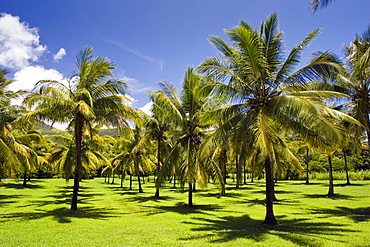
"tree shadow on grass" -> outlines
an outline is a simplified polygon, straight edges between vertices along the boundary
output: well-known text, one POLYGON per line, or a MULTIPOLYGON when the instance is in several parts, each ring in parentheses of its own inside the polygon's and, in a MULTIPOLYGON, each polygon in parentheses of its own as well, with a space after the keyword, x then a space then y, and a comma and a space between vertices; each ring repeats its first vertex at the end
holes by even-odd
MULTIPOLYGON (((184 237, 179 240, 191 240, 200 238, 211 239, 210 242, 214 244, 226 243, 238 239, 250 239, 259 242, 263 241, 270 235, 274 235, 300 246, 320 246, 320 240, 326 235, 330 235, 334 230, 337 236, 346 235, 346 233, 354 231, 346 229, 344 224, 336 224, 325 222, 313 222, 308 219, 290 220, 284 220, 282 225, 276 226, 263 225, 260 220, 253 219, 248 215, 241 216, 232 216, 220 217, 213 219, 195 217, 192 222, 182 222, 188 224, 193 225, 192 231, 199 232, 195 237, 184 237)), ((280 219, 285 217, 279 217, 280 219)))
POLYGON ((15 199, 22 197, 21 195, 0 195, 0 204, 6 204, 15 203, 16 201, 15 199))
POLYGON ((344 183, 339 184, 335 184, 335 187, 357 187, 368 186, 368 184, 360 184, 351 182, 350 184, 344 183))
POLYGON ((325 194, 303 194, 303 196, 309 198, 313 199, 317 198, 317 199, 321 198, 325 198, 335 200, 352 200, 357 198, 359 197, 352 196, 336 193, 332 196, 329 196, 325 194))
POLYGON ((87 219, 104 220, 108 218, 115 217, 113 209, 109 210, 110 209, 100 209, 92 207, 81 207, 78 211, 74 212, 65 207, 60 207, 55 209, 47 210, 38 209, 33 212, 21 212, 2 215, 0 222, 3 221, 18 220, 23 221, 36 220, 44 218, 51 217, 60 223, 71 223, 75 219, 87 219))
POLYGON ((151 210, 152 211, 148 214, 150 215, 159 214, 168 212, 172 212, 185 215, 190 214, 210 214, 210 212, 216 211, 222 209, 222 207, 218 205, 213 204, 205 205, 193 205, 193 207, 188 207, 187 204, 180 202, 173 206, 158 205, 156 206, 150 205, 152 206, 148 206, 151 210))
POLYGON ((29 183, 25 186, 24 186, 20 183, 9 183, 1 184, 0 182, 0 187, 3 187, 13 189, 37 189, 46 188, 43 186, 38 184, 34 184, 30 183, 30 181, 27 182, 29 183))
POLYGON ((370 221, 370 207, 361 207, 355 208, 341 207, 337 207, 333 209, 315 209, 310 212, 313 214, 324 214, 323 218, 328 216, 326 215, 345 217, 349 218, 355 222, 355 223, 367 221, 370 221))
POLYGON ((150 201, 157 201, 155 202, 162 201, 173 200, 174 198, 175 197, 165 196, 160 196, 159 198, 152 195, 139 193, 136 193, 136 195, 130 198, 125 198, 125 201, 131 202, 135 202, 142 203, 150 201))

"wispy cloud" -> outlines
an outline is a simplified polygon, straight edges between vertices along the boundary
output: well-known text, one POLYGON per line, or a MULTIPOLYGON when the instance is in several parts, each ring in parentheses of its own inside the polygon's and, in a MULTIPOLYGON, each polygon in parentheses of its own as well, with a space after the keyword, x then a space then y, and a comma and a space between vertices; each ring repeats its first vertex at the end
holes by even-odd
POLYGON ((60 48, 60 50, 54 55, 53 56, 54 61, 58 62, 59 60, 63 58, 66 54, 66 50, 64 48, 60 48))
POLYGON ((163 70, 164 63, 162 61, 158 61, 155 59, 145 54, 138 50, 134 49, 131 48, 121 43, 114 40, 104 39, 102 39, 103 41, 111 44, 121 48, 133 54, 146 60, 150 62, 159 64, 160 68, 160 70, 163 70))

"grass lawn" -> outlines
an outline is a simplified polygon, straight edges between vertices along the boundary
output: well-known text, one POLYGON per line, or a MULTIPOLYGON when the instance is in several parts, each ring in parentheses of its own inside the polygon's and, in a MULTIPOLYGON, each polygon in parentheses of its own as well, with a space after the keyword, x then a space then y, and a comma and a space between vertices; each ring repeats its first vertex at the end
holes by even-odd
POLYGON ((276 226, 261 225, 265 215, 264 200, 264 181, 249 183, 236 190, 230 183, 225 197, 217 197, 217 188, 210 184, 207 189, 198 190, 193 196, 195 207, 190 209, 185 206, 187 195, 169 185, 161 190, 162 199, 154 199, 155 186, 152 182, 143 184, 145 193, 120 188, 118 180, 115 184, 106 184, 102 178, 84 180, 81 184, 79 212, 75 213, 68 212, 73 181, 67 184, 61 179, 43 179, 31 180, 28 188, 23 188, 20 181, 9 180, 0 182, 0 246, 285 246, 370 246, 370 181, 354 181, 353 185, 345 186, 343 181, 335 181, 335 197, 327 199, 327 181, 314 181, 309 186, 302 181, 278 181, 276 188, 276 195, 279 201, 274 205, 275 215, 282 225, 276 226))

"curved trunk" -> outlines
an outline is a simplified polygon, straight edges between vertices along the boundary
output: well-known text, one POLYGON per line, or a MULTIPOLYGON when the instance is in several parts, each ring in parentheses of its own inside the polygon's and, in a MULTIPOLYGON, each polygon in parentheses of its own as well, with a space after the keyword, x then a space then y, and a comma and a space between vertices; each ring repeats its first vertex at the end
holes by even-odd
POLYGON ((331 155, 328 155, 327 159, 328 163, 329 180, 329 190, 327 196, 332 197, 330 196, 334 196, 334 188, 333 179, 332 166, 332 162, 331 155))
POLYGON ((76 152, 76 163, 74 175, 74 182, 72 199, 71 206, 71 211, 77 211, 77 206, 79 187, 79 183, 81 174, 82 166, 82 134, 83 120, 80 116, 75 119, 75 132, 76 152))
POLYGON ((272 165, 269 157, 267 157, 266 156, 264 164, 265 162, 266 183, 266 214, 265 219, 263 223, 266 224, 271 225, 275 225, 279 224, 275 218, 273 210, 274 190, 274 182, 272 169, 272 165))

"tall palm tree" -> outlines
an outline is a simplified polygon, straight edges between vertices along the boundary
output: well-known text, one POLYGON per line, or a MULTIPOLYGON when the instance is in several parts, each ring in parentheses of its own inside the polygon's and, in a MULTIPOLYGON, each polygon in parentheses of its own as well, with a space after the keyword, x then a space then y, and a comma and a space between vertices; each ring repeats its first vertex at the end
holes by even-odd
POLYGON ((355 136, 356 136, 357 140, 360 140, 364 130, 369 141, 370 139, 370 121, 369 117, 370 111, 370 103, 369 105, 370 92, 370 24, 362 34, 356 36, 354 41, 348 46, 344 46, 346 59, 346 65, 347 71, 339 76, 338 77, 335 83, 336 89, 340 90, 345 93, 350 97, 350 101, 345 105, 343 110, 347 112, 361 123, 364 129, 357 129, 355 136))
POLYGON ((193 68, 189 67, 186 71, 182 86, 181 97, 170 83, 166 82, 161 82, 161 89, 151 93, 155 101, 161 111, 155 112, 157 118, 163 121, 170 119, 169 123, 174 124, 177 128, 175 134, 177 137, 177 142, 173 147, 169 155, 164 162, 161 171, 161 173, 157 180, 157 184, 161 184, 167 171, 172 169, 172 161, 176 158, 180 164, 180 168, 184 181, 188 183, 188 206, 193 207, 192 193, 193 191, 193 184, 197 182, 203 184, 207 183, 205 162, 198 162, 197 155, 204 133, 204 128, 209 125, 201 120, 203 113, 213 108, 218 103, 211 99, 213 85, 210 83, 208 78, 202 76, 195 72, 193 68), (180 154, 180 157, 174 157, 175 154, 180 154))
POLYGON ((226 84, 219 85, 219 94, 231 98, 230 104, 215 113, 218 117, 228 120, 216 131, 221 135, 230 135, 235 145, 244 145, 260 164, 264 166, 266 181, 266 215, 264 223, 269 224, 277 224, 273 210, 274 188, 274 168, 278 174, 280 170, 290 168, 302 170, 300 163, 280 136, 283 132, 296 135, 314 146, 322 146, 340 141, 343 134, 341 127, 336 119, 352 119, 343 113, 329 108, 324 105, 324 99, 341 97, 345 95, 331 91, 317 91, 309 90, 307 84, 312 81, 318 80, 321 75, 329 76, 332 72, 336 72, 337 64, 331 54, 323 53, 316 57, 307 65, 294 72, 294 67, 299 63, 301 54, 305 47, 319 34, 320 30, 313 31, 297 46, 293 48, 285 58, 282 37, 283 33, 278 30, 278 15, 273 12, 260 26, 260 30, 254 29, 245 21, 241 21, 240 25, 226 31, 226 35, 231 39, 232 47, 219 37, 214 36, 209 39, 221 56, 207 59, 199 66, 199 70, 226 84))
POLYGON ((123 101, 128 99, 122 95, 125 95, 127 84, 121 81, 111 78, 115 65, 106 58, 92 55, 93 47, 86 47, 77 56, 77 71, 73 77, 68 81, 68 85, 62 82, 45 80, 37 83, 32 93, 25 100, 25 104, 30 108, 34 110, 25 116, 27 118, 36 117, 42 120, 49 120, 53 122, 57 122, 68 123, 70 128, 74 130, 74 138, 76 150, 76 163, 74 171, 74 186, 71 207, 71 211, 77 211, 77 199, 82 168, 82 160, 83 140, 84 132, 89 132, 95 122, 108 126, 116 126, 120 128, 129 125, 126 121, 127 117, 135 117, 135 113, 131 108, 124 105, 123 101))

